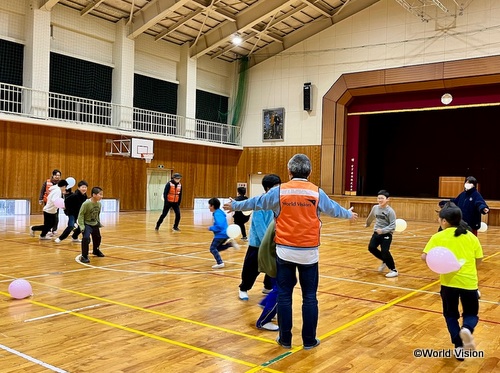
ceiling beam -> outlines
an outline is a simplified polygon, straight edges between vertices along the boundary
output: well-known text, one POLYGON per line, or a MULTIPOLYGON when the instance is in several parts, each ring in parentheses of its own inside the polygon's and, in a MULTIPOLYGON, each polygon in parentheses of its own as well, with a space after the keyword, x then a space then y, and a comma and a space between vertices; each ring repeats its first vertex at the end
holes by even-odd
POLYGON ((256 3, 237 14, 235 22, 225 21, 209 32, 199 38, 198 43, 190 47, 190 57, 199 57, 227 42, 231 38, 233 34, 237 33, 241 34, 248 30, 250 30, 259 23, 274 15, 281 10, 296 2, 296 0, 274 0, 270 1, 262 1, 256 3))
POLYGON ((80 13, 81 16, 84 16, 89 13, 100 5, 105 0, 96 0, 98 1, 93 0, 83 9, 82 10, 80 13))
POLYGON ((312 8, 323 15, 327 17, 331 17, 333 15, 329 13, 327 9, 324 9, 324 7, 314 3, 309 0, 302 0, 303 3, 312 8))
POLYGON ((153 0, 141 9, 134 17, 132 25, 132 30, 128 37, 134 39, 141 34, 158 23, 172 13, 176 11, 191 1, 192 0, 153 0))
POLYGON ((312 22, 285 36, 282 43, 273 42, 266 47, 259 50, 250 60, 249 67, 253 66, 267 59, 276 55, 308 38, 313 36, 339 22, 371 6, 380 1, 381 0, 365 0, 362 2, 351 2, 343 8, 341 13, 337 15, 334 14, 332 17, 312 22))
POLYGON ((155 41, 157 41, 168 35, 173 32, 177 29, 182 26, 195 17, 199 14, 205 11, 205 9, 199 8, 194 11, 194 12, 187 15, 171 26, 167 29, 158 34, 155 38, 155 41))
POLYGON ((48 0, 39 8, 42 10, 47 11, 51 11, 51 9, 60 1, 58 0, 48 0))

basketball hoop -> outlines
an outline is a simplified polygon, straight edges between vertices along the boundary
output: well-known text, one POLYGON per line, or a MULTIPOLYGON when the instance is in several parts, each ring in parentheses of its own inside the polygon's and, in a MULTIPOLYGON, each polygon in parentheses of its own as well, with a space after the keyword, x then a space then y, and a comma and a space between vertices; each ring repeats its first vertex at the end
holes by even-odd
POLYGON ((147 164, 151 163, 152 158, 153 160, 154 154, 155 153, 141 153, 141 159, 144 159, 147 164))

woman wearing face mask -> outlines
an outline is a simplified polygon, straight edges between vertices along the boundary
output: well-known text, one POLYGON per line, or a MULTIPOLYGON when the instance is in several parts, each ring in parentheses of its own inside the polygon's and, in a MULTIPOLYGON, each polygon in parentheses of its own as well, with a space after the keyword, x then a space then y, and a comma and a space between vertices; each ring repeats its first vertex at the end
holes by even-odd
POLYGON ((465 179, 464 191, 455 198, 450 201, 454 203, 461 209, 464 221, 471 227, 473 234, 477 236, 477 232, 481 224, 481 214, 486 214, 489 212, 489 208, 482 196, 476 189, 477 181, 473 176, 470 176, 465 179))

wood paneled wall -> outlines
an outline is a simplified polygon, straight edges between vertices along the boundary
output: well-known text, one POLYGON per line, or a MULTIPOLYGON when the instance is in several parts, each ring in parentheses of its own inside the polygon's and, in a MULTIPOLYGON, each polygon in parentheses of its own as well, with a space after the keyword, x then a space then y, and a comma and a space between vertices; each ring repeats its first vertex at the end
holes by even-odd
MULTIPOLYGON (((237 182, 250 182, 250 175, 260 172, 263 174, 273 173, 279 175, 283 182, 288 181, 287 163, 292 156, 299 153, 305 154, 310 158, 312 166, 312 172, 309 180, 319 186, 321 171, 321 146, 277 146, 275 147, 252 147, 244 148, 242 155, 238 163, 237 170, 237 182)), ((235 183, 233 194, 236 189, 235 183)))
POLYGON ((304 146, 249 148, 238 150, 155 140, 154 152, 155 156, 150 165, 141 160, 118 156, 105 156, 109 149, 105 139, 118 139, 120 136, 71 129, 72 124, 68 124, 68 128, 49 127, 32 124, 4 121, 0 121, 0 161, 3 166, 0 170, 0 198, 31 199, 31 213, 40 213, 43 209, 38 203, 39 191, 44 181, 51 176, 52 169, 61 169, 62 178, 72 176, 78 181, 84 179, 92 186, 102 186, 105 198, 119 198, 121 210, 135 211, 146 210, 147 168, 156 168, 161 164, 183 175, 183 194, 182 208, 194 208, 194 198, 208 198, 216 196, 236 196, 236 182, 249 182, 249 175, 257 172, 278 174, 287 181, 287 163, 290 157, 297 153, 307 154, 311 159, 313 170, 311 181, 319 184, 320 176, 320 146, 304 146))

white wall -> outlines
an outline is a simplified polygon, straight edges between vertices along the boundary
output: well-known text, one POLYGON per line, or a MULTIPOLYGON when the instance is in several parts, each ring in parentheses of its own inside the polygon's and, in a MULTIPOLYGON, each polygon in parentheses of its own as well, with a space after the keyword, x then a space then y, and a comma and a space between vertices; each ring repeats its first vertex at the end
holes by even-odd
POLYGON ((24 1, 0 1, 0 34, 4 40, 20 43, 24 43, 25 19, 25 10, 24 1))
POLYGON ((243 146, 307 145, 321 145, 321 111, 322 97, 342 74, 347 73, 494 55, 500 54, 500 0, 473 0, 462 16, 456 18, 454 27, 447 28, 441 26, 450 21, 445 19, 426 23, 408 12, 393 0, 382 0, 374 5, 291 48, 286 51, 251 68, 249 89, 243 127, 243 146), (285 142, 262 142, 262 109, 285 107, 285 142), (313 111, 309 114, 303 110, 302 91, 304 82, 311 82, 313 86, 313 111))

